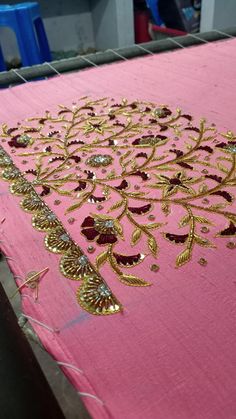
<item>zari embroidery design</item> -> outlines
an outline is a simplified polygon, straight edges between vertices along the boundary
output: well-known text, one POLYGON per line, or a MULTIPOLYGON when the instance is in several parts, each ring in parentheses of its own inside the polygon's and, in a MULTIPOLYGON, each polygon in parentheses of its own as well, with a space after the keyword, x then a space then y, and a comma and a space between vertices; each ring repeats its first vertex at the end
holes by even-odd
POLYGON ((236 237, 236 214, 230 208, 234 199, 236 155, 236 135, 232 132, 218 133, 214 124, 210 125, 203 119, 195 123, 191 115, 184 113, 179 109, 173 111, 167 106, 146 102, 122 100, 116 103, 113 99, 92 100, 86 97, 81 99, 71 107, 61 105, 56 115, 46 111, 44 115, 32 118, 12 128, 2 124, 1 138, 22 165, 28 165, 22 176, 9 157, 3 152, 0 157, 0 167, 4 168, 2 178, 12 183, 10 189, 12 193, 24 196, 20 206, 26 211, 33 212, 33 226, 38 230, 48 232, 45 241, 46 248, 51 252, 63 254, 60 264, 60 269, 64 276, 74 280, 86 278, 86 284, 79 289, 78 296, 81 305, 85 308, 86 303, 82 302, 84 293, 92 297, 99 286, 103 297, 114 302, 114 311, 118 311, 119 304, 107 286, 102 283, 98 271, 103 265, 108 264, 121 282, 130 286, 148 286, 150 281, 131 272, 148 257, 152 272, 159 271, 156 261, 161 265, 162 240, 171 246, 176 245, 176 256, 172 264, 179 268, 191 261, 195 247, 202 246, 207 257, 207 248, 216 247, 218 239, 236 237), (52 193, 57 203, 65 202, 65 214, 78 215, 81 238, 101 249, 96 256, 96 275, 91 277, 94 268, 90 266, 87 257, 74 243, 56 216, 44 203, 52 193), (225 222, 225 228, 220 228, 213 237, 208 238, 217 217, 225 222), (125 242, 125 255, 120 249, 125 242))

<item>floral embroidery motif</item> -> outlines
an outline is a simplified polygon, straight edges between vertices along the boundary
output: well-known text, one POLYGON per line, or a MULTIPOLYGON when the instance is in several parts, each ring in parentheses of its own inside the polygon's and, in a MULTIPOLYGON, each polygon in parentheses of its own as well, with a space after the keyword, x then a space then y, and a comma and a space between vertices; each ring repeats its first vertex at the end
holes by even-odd
POLYGON ((3 123, 1 136, 15 152, 14 156, 20 164, 28 163, 24 176, 28 183, 27 187, 21 174, 11 172, 12 160, 0 150, 0 166, 3 170, 2 178, 11 182, 10 188, 13 193, 26 195, 21 204, 22 208, 34 214, 33 225, 41 231, 49 231, 45 243, 49 250, 60 252, 60 247, 66 243, 59 233, 63 227, 59 220, 50 219, 50 211, 46 204, 49 195, 64 206, 66 215, 73 213, 65 222, 74 223, 79 229, 83 246, 95 253, 96 266, 88 277, 86 256, 76 263, 82 254, 73 254, 73 246, 64 251, 60 267, 62 274, 71 279, 82 279, 83 283, 77 294, 81 305, 98 301, 112 311, 117 306, 114 295, 108 300, 110 290, 103 295, 98 292, 101 279, 98 272, 102 265, 108 265, 123 284, 130 286, 149 286, 149 281, 136 275, 138 265, 147 263, 149 274, 162 269, 163 237, 176 254, 172 263, 178 268, 190 262, 194 251, 200 245, 206 259, 208 248, 217 247, 218 242, 236 236, 236 215, 232 208, 236 183, 236 135, 231 131, 219 134, 214 124, 210 125, 203 119, 195 123, 193 117, 177 108, 174 112, 167 106, 143 101, 129 102, 126 98, 117 103, 106 98, 95 100, 83 97, 74 107, 60 106, 60 110, 54 115, 47 111, 42 116, 33 118, 12 129, 3 123), (125 239, 127 254, 120 252, 125 239))
POLYGON ((100 314, 105 315, 115 313, 120 310, 120 306, 117 300, 111 292, 107 285, 101 282, 100 278, 97 276, 92 276, 94 277, 89 277, 84 281, 82 285, 78 290, 77 295, 80 302, 81 306, 85 308, 85 309, 93 314, 100 314))
POLYGON ((155 185, 150 185, 150 187, 163 189, 163 198, 176 194, 178 192, 183 192, 183 193, 195 195, 195 191, 189 185, 196 183, 200 180, 199 179, 195 179, 191 177, 187 177, 184 172, 178 172, 175 174, 170 178, 164 175, 156 175, 158 181, 155 185))
POLYGON ((97 243, 101 245, 116 243, 118 235, 122 236, 122 227, 119 222, 111 217, 105 216, 94 215, 93 217, 90 216, 86 217, 81 226, 83 228, 81 232, 88 240, 92 240, 96 239, 97 243))
POLYGON ((76 248, 72 248, 71 251, 66 254, 62 259, 60 264, 60 268, 63 275, 71 279, 76 280, 80 280, 84 278, 86 276, 91 275, 94 271, 90 264, 88 259, 86 255, 83 255, 81 251, 76 248))
POLYGON ((26 134, 21 134, 23 135, 17 135, 12 138, 8 143, 11 147, 20 148, 25 148, 33 143, 32 137, 26 134))
POLYGON ((71 248, 73 243, 69 236, 63 228, 59 227, 51 231, 45 238, 45 245, 47 249, 54 253, 63 253, 71 248))

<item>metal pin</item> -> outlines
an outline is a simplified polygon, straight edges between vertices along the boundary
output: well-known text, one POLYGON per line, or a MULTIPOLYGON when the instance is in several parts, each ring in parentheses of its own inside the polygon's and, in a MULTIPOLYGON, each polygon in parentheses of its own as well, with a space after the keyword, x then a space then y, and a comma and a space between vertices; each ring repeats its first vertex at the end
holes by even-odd
POLYGON ((89 60, 89 59, 84 56, 79 55, 81 56, 78 57, 85 61, 94 66, 94 67, 98 67, 98 65, 97 65, 93 62, 89 60))
POLYGON ((21 74, 20 75, 16 69, 12 69, 11 71, 12 71, 22 80, 26 83, 28 82, 21 74))
POLYGON ((151 55, 154 55, 154 53, 145 48, 139 44, 135 44, 135 46, 144 51, 151 55))
POLYGON ((10 298, 11 299, 13 299, 18 292, 26 285, 30 283, 32 284, 35 283, 36 293, 35 299, 37 300, 38 298, 38 283, 41 275, 45 273, 50 269, 47 267, 40 271, 35 273, 34 275, 30 276, 30 278, 25 281, 18 287, 14 293, 10 298))
POLYGON ((128 61, 128 59, 120 54, 116 51, 112 49, 108 49, 107 51, 111 51, 112 52, 116 55, 122 59, 126 61, 128 61))

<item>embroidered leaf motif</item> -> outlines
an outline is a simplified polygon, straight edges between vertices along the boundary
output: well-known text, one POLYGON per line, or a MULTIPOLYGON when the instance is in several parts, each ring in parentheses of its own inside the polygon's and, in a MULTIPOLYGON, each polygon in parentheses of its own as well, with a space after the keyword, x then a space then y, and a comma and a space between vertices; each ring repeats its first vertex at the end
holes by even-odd
POLYGON ((131 267, 136 265, 144 260, 145 256, 145 255, 139 253, 135 255, 126 256, 126 255, 121 254, 113 253, 113 255, 115 258, 118 265, 125 267, 131 267))
POLYGON ((207 152, 211 154, 213 153, 213 149, 209 146, 200 146, 196 149, 198 150, 202 150, 207 152))
POLYGON ((103 202, 107 199, 103 196, 104 197, 99 197, 92 195, 90 195, 88 201, 92 203, 103 202))
POLYGON ((193 166, 192 166, 185 162, 177 162, 178 165, 184 168, 188 169, 193 170, 193 166))
POLYGON ((67 207, 66 213, 72 212, 73 211, 79 208, 83 205, 83 202, 81 201, 79 202, 75 204, 74 204, 68 208, 67 207))
POLYGON ((169 215, 171 211, 170 206, 168 203, 163 202, 161 206, 161 208, 164 214, 167 216, 169 215))
POLYGON ((79 181, 78 184, 78 188, 77 186, 74 190, 75 192, 80 191, 85 189, 87 185, 87 183, 83 181, 79 181))
POLYGON ((226 191, 219 191, 211 193, 211 195, 216 195, 221 196, 227 201, 231 203, 233 200, 233 198, 231 194, 226 191))
POLYGON ((137 154, 136 157, 136 158, 140 157, 147 158, 147 156, 148 158, 147 153, 143 152, 141 152, 137 154))
POLYGON ((235 236, 236 234, 236 228, 235 224, 231 221, 229 225, 230 226, 225 229, 219 232, 217 236, 227 237, 231 236, 235 236))
POLYGON ((151 223, 149 224, 148 225, 147 223, 146 228, 151 229, 153 229, 161 227, 163 224, 164 223, 151 223))
POLYGON ((213 247, 211 248, 217 247, 211 243, 208 239, 204 238, 201 237, 195 234, 194 237, 195 242, 199 245, 202 246, 209 247, 213 247))
POLYGON ((204 217, 200 216, 194 216, 195 223, 196 222, 203 224, 207 224, 211 225, 212 224, 211 221, 204 217))
POLYGON ((125 284, 125 285, 132 286, 148 286, 152 285, 152 284, 145 281, 144 280, 133 275, 129 275, 123 274, 120 278, 121 282, 125 284))
POLYGON ((40 196, 45 196, 49 194, 50 192, 50 187, 46 186, 43 185, 42 188, 43 190, 40 194, 40 196))
POLYGON ((123 180, 122 180, 121 184, 119 186, 115 186, 116 189, 118 190, 122 190, 126 189, 129 185, 127 181, 125 179, 123 180))
POLYGON ((186 249, 178 255, 177 259, 176 260, 176 266, 179 267, 183 266, 183 265, 189 261, 191 257, 191 253, 190 249, 186 248, 188 249, 186 249))
POLYGON ((123 200, 119 200, 121 201, 118 201, 114 204, 112 205, 108 211, 109 212, 110 212, 119 208, 122 207, 123 203, 124 204, 123 200))
POLYGON ((165 233, 164 236, 166 239, 177 244, 184 244, 188 238, 188 234, 180 235, 169 233, 165 233))
POLYGON ((200 184, 199 191, 200 194, 207 192, 208 190, 208 186, 206 184, 202 184, 201 186, 200 184))
POLYGON ((217 166, 219 169, 220 170, 224 173, 228 174, 229 171, 228 168, 221 163, 220 164, 218 161, 217 166))
POLYGON ((155 256, 157 255, 158 247, 157 243, 154 237, 152 236, 151 238, 151 235, 148 239, 148 246, 153 255, 155 256))
POLYGON ((151 204, 146 204, 148 205, 145 205, 141 207, 128 207, 128 209, 131 213, 140 215, 145 214, 151 210, 152 206, 151 204))
POLYGON ((101 253, 96 257, 96 266, 98 270, 105 262, 106 262, 108 254, 107 251, 105 251, 101 253))
POLYGON ((131 173, 130 176, 138 176, 142 178, 143 181, 144 179, 144 181, 149 179, 149 175, 145 172, 141 171, 136 171, 138 172, 131 173))
POLYGON ((183 227, 187 225, 188 224, 190 220, 190 216, 189 215, 185 215, 180 221, 179 223, 179 227, 183 227))
POLYGON ((136 229, 135 229, 132 235, 131 244, 134 245, 140 240, 142 234, 142 230, 138 228, 136 229))
POLYGON ((177 157, 179 157, 183 156, 184 152, 183 154, 183 151, 176 149, 170 149, 169 152, 174 153, 175 153, 177 157))

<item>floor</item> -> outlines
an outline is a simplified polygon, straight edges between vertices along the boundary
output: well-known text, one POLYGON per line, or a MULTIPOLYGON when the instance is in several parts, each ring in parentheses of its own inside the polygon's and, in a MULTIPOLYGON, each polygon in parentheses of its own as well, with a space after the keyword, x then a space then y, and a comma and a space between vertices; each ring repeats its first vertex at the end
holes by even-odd
MULTIPOLYGON (((27 323, 23 328, 23 329, 28 339, 36 357, 53 391, 64 414, 66 419, 89 419, 90 417, 86 411, 82 402, 76 391, 72 386, 51 357, 41 346, 40 342, 37 342, 37 337, 27 323)), ((4 258, 0 256, 0 280, 9 298, 16 292, 16 286, 13 277, 4 258)), ((15 294, 15 298, 11 299, 12 305, 17 316, 19 318, 21 314, 21 303, 19 294, 15 294)))

